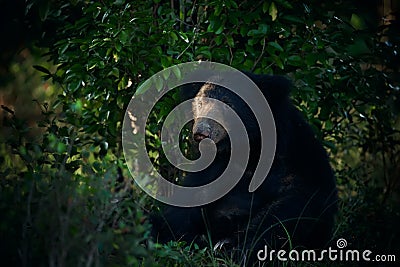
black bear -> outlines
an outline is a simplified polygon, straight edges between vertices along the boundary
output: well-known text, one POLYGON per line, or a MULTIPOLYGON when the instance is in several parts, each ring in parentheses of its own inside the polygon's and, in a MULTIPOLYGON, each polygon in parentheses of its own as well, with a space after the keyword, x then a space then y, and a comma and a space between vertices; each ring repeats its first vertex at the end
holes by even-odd
POLYGON ((199 207, 188 208, 172 207, 165 207, 160 214, 150 216, 153 227, 153 237, 160 242, 175 240, 194 242, 211 241, 213 245, 242 253, 240 259, 247 258, 265 246, 277 249, 282 248, 323 248, 330 240, 337 204, 337 191, 333 172, 330 166, 327 154, 300 113, 291 102, 289 96, 291 84, 286 78, 280 76, 245 73, 259 87, 268 102, 275 121, 277 140, 275 157, 268 176, 258 189, 251 193, 247 189, 259 159, 261 136, 257 121, 251 110, 241 98, 230 90, 210 82, 199 86, 193 85, 195 100, 193 105, 194 117, 192 137, 197 143, 206 138, 212 139, 218 145, 216 158, 210 166, 202 171, 187 174, 182 184, 186 186, 197 186, 208 183, 221 175, 228 163, 230 156, 230 146, 229 137, 221 125, 207 118, 195 116, 200 112, 210 108, 200 97, 215 98, 229 105, 239 116, 244 123, 250 139, 250 156, 248 165, 238 184, 227 194, 215 202, 199 207))

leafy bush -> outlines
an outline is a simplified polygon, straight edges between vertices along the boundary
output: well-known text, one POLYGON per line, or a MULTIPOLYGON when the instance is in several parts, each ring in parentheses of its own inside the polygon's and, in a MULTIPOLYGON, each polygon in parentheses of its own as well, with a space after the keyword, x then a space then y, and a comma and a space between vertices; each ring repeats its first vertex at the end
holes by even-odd
MULTIPOLYGON (((379 26, 350 1, 322 3, 315 1, 233 1, 141 1, 100 1, 28 1, 26 12, 30 16, 40 18, 43 32, 36 45, 42 48, 55 68, 35 66, 44 78, 59 86, 58 97, 50 106, 42 102, 42 121, 43 135, 33 141, 24 137, 29 130, 7 107, 3 108, 12 133, 1 147, 1 213, 5 219, 0 222, 2 246, 1 251, 8 254, 11 263, 26 265, 134 265, 163 265, 168 266, 191 265, 232 265, 221 261, 226 258, 217 252, 177 243, 157 246, 148 240, 150 227, 145 220, 145 211, 153 208, 153 203, 126 180, 122 189, 116 189, 117 166, 127 175, 122 153, 120 132, 123 114, 131 97, 139 85, 156 72, 178 63, 196 60, 209 60, 260 73, 286 74, 294 80, 293 101, 308 119, 332 156, 332 163, 337 173, 342 208, 337 223, 336 236, 348 239, 354 248, 367 248, 390 252, 399 248, 400 235, 394 223, 400 219, 399 200, 399 98, 399 35, 395 23, 379 26)), ((154 134, 147 139, 147 146, 154 163, 160 170, 169 171, 168 163, 162 156, 158 131, 160 124, 178 99, 173 94, 161 101, 147 124, 154 134)))

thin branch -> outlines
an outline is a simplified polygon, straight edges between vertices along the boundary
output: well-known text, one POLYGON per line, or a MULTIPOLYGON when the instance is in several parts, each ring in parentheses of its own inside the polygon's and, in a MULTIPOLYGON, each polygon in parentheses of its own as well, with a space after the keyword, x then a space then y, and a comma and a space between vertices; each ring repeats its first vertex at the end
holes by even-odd
POLYGON ((254 63, 252 68, 251 71, 255 71, 254 70, 256 66, 259 62, 263 56, 265 52, 266 40, 265 36, 263 39, 263 44, 262 48, 261 53, 254 63))

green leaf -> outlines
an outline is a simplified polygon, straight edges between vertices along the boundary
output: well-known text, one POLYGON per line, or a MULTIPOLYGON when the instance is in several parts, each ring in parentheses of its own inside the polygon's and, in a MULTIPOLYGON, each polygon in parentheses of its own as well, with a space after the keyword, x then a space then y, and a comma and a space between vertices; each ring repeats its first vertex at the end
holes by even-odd
POLYGON ((46 20, 49 13, 50 3, 50 1, 43 1, 39 2, 41 4, 38 4, 39 8, 39 14, 41 21, 45 21, 46 20))
POLYGON ((68 49, 69 45, 69 43, 68 43, 64 44, 64 45, 60 47, 59 51, 60 55, 64 54, 67 49, 68 49))
POLYGON ((270 4, 269 1, 264 1, 262 8, 263 13, 266 13, 269 9, 270 4))
POLYGON ((220 5, 216 5, 214 9, 214 14, 215 16, 219 16, 221 14, 223 6, 222 4, 218 4, 220 5))
POLYGON ((278 57, 276 57, 275 60, 275 62, 280 69, 284 69, 284 66, 282 60, 278 57))
POLYGON ((236 4, 235 0, 229 0, 225 2, 228 8, 232 8, 231 7, 235 9, 239 8, 238 7, 237 2, 236 4))
POLYGON ((293 9, 293 7, 290 3, 289 1, 285 0, 276 0, 277 3, 287 9, 293 9))
POLYGON ((207 29, 208 32, 214 32, 220 28, 222 24, 221 18, 213 16, 215 17, 210 18, 210 23, 207 29))
POLYGON ((269 27, 267 24, 261 24, 257 27, 259 28, 259 32, 264 35, 265 34, 267 34, 269 27))
POLYGON ((121 31, 119 35, 119 39, 120 41, 123 45, 127 43, 129 39, 129 35, 125 32, 127 31, 121 31))
POLYGON ((247 32, 248 37, 249 36, 255 36, 260 34, 260 33, 258 29, 253 29, 247 32))
POLYGON ((241 25, 240 32, 241 36, 243 36, 243 37, 248 35, 248 27, 244 25, 242 27, 241 25))
POLYGON ((347 50, 350 55, 355 56, 359 56, 363 54, 367 54, 370 53, 370 50, 366 43, 364 39, 358 38, 360 39, 355 40, 355 42, 347 47, 347 50))
POLYGON ((324 123, 324 129, 328 131, 332 130, 333 128, 333 124, 331 120, 327 119, 324 123))
POLYGON ((278 11, 276 6, 274 2, 272 2, 269 8, 269 14, 271 17, 273 22, 274 21, 275 21, 277 17, 278 11))
POLYGON ((153 79, 149 79, 147 80, 142 84, 138 87, 135 93, 135 94, 139 95, 144 93, 149 89, 150 89, 153 83, 153 79))
POLYGON ((170 77, 171 73, 171 69, 167 68, 168 69, 164 69, 162 72, 162 75, 164 79, 164 80, 168 80, 170 77))
POLYGON ((115 48, 119 53, 122 49, 122 44, 121 43, 117 41, 115 44, 115 48))
POLYGON ((51 75, 51 72, 46 68, 42 66, 38 65, 33 65, 33 69, 34 67, 35 69, 47 74, 51 75))
POLYGON ((115 67, 111 68, 113 69, 108 73, 108 76, 116 76, 114 77, 119 78, 119 69, 115 67))
POLYGON ((170 33, 170 37, 173 41, 174 42, 178 40, 178 37, 176 33, 172 31, 170 33))
POLYGON ((257 43, 258 43, 258 38, 250 38, 252 39, 248 39, 248 45, 252 46, 257 43))
POLYGON ((229 47, 234 47, 234 41, 232 36, 230 35, 229 35, 225 38, 227 38, 227 43, 229 47))
POLYGON ((336 148, 336 147, 335 143, 331 142, 332 141, 322 140, 322 142, 324 146, 333 150, 337 149, 336 148))
POLYGON ((222 23, 219 28, 215 31, 215 35, 216 33, 217 35, 222 33, 225 27, 224 28, 224 23, 222 23))
POLYGON ((179 32, 178 33, 179 37, 186 43, 189 43, 189 39, 187 35, 185 34, 187 33, 179 32))
POLYGON ((317 62, 319 55, 314 53, 310 53, 312 54, 307 54, 305 58, 305 61, 308 66, 312 66, 313 65, 317 62))
POLYGON ((239 24, 239 20, 238 17, 240 13, 235 13, 237 12, 230 14, 230 17, 229 15, 228 19, 230 23, 230 24, 237 25, 239 24))
POLYGON ((287 59, 288 64, 294 66, 302 66, 302 59, 301 57, 297 55, 292 55, 294 56, 289 56, 287 59))
POLYGON ((304 23, 303 18, 301 17, 296 16, 292 15, 285 15, 281 17, 283 19, 290 22, 295 23, 304 23))
POLYGON ((208 46, 202 46, 204 47, 200 47, 198 50, 197 48, 196 55, 203 55, 207 58, 210 59, 212 56, 211 52, 208 46))
POLYGON ((282 52, 285 50, 276 42, 270 42, 269 41, 268 46, 273 48, 277 50, 278 51, 282 52))
POLYGON ((68 84, 67 87, 70 92, 74 92, 80 87, 81 83, 81 81, 77 80, 75 81, 74 81, 68 84))
POLYGON ((66 150, 66 145, 64 143, 60 142, 57 143, 57 147, 56 149, 59 154, 60 152, 60 154, 65 152, 66 150))
POLYGON ((125 2, 125 0, 117 0, 113 3, 116 5, 123 5, 125 2))
POLYGON ((163 77, 157 76, 154 77, 155 86, 157 90, 157 91, 161 91, 163 89, 164 83, 164 79, 161 78, 163 77))
POLYGON ((128 81, 126 77, 124 75, 120 81, 119 80, 118 86, 118 90, 121 90, 127 87, 128 83, 128 81))
POLYGON ((218 46, 222 44, 223 39, 223 35, 218 35, 214 40, 215 42, 218 46))
POLYGON ((350 24, 354 27, 354 29, 358 30, 362 30, 366 28, 364 20, 359 16, 358 15, 353 13, 350 20, 350 24))
POLYGON ((178 66, 175 65, 171 67, 172 72, 173 72, 177 79, 180 80, 182 77, 181 71, 178 66))
POLYGON ((81 112, 82 110, 83 104, 81 100, 79 99, 78 99, 73 106, 73 110, 77 112, 81 112))
POLYGON ((162 64, 163 68, 166 68, 172 65, 172 58, 169 56, 161 56, 161 66, 162 64))

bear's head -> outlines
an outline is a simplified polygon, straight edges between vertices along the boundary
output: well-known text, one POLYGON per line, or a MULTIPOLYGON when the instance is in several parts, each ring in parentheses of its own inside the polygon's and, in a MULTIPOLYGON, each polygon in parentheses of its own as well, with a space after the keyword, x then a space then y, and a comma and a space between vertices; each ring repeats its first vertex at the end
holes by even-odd
MULTIPOLYGON (((229 131, 235 131, 238 126, 228 120, 224 120, 228 111, 226 107, 230 107, 239 117, 246 129, 250 144, 255 144, 259 143, 260 137, 260 132, 256 118, 251 109, 241 97, 232 91, 210 81, 201 86, 194 98, 193 107, 194 120, 192 132, 194 141, 199 142, 206 138, 210 138, 217 146, 218 152, 229 151, 229 131), (210 118, 222 118, 225 126, 210 118), (214 101, 210 101, 208 98, 219 100, 227 105, 221 105, 214 101)), ((258 75, 247 73, 245 74, 256 84, 263 94, 267 101, 271 109, 276 123, 278 116, 280 122, 287 111, 290 87, 290 82, 285 78, 280 76, 266 75, 258 75)))

